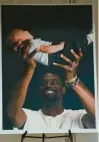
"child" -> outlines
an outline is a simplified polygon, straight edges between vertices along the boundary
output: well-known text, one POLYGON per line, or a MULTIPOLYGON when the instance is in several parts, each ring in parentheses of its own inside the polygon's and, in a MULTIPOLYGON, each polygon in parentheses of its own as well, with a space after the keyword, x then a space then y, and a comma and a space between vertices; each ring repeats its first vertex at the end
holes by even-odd
POLYGON ((11 49, 15 52, 20 51, 18 50, 24 48, 24 41, 28 41, 26 40, 30 41, 30 47, 26 49, 24 53, 25 53, 25 57, 24 55, 25 59, 27 56, 28 55, 35 50, 38 52, 32 57, 36 60, 36 61, 44 65, 48 66, 49 62, 48 64, 49 60, 48 62, 48 54, 52 54, 60 51, 64 49, 64 46, 65 42, 61 42, 61 43, 56 45, 52 45, 52 42, 41 40, 40 38, 34 39, 33 35, 32 35, 27 31, 25 31, 20 29, 16 29, 12 31, 8 37, 7 42, 10 46, 11 49))

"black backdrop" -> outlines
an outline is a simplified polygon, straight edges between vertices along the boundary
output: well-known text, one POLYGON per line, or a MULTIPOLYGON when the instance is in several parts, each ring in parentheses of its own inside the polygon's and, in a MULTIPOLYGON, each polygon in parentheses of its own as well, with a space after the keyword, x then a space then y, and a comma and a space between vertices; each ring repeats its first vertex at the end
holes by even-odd
MULTIPOLYGON (((39 37, 45 40, 51 41, 54 43, 59 43, 59 42, 64 40, 70 43, 77 41, 83 40, 85 35, 91 31, 92 27, 92 6, 38 6, 17 6, 11 5, 13 6, 2 6, 2 64, 3 86, 3 128, 6 129, 12 129, 12 126, 9 119, 8 118, 6 112, 6 107, 8 102, 10 98, 11 91, 20 78, 24 69, 24 66, 23 61, 14 54, 9 51, 5 43, 6 38, 9 32, 14 28, 20 28, 29 30, 35 37, 39 37)), ((94 83, 93 62, 93 47, 92 45, 88 48, 87 48, 83 58, 80 65, 79 72, 79 76, 80 78, 91 91, 94 92, 94 83)), ((40 76, 40 70, 44 70, 44 66, 38 64, 35 74, 30 84, 27 95, 26 101, 24 105, 24 107, 32 109, 39 109, 42 103, 38 90, 39 82, 38 73, 40 76)), ((83 108, 78 98, 75 94, 75 93, 68 89, 67 94, 64 98, 64 107, 66 108, 75 109, 79 109, 83 108)))

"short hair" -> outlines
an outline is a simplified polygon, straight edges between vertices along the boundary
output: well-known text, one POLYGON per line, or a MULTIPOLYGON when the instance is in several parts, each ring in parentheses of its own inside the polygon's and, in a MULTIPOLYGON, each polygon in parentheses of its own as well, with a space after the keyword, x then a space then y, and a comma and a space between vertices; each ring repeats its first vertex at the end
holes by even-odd
POLYGON ((40 79, 41 80, 42 80, 45 74, 50 73, 54 74, 59 77, 61 81, 63 86, 65 85, 65 72, 62 68, 56 67, 52 65, 50 66, 46 67, 48 66, 42 67, 44 68, 40 70, 40 77, 39 75, 40 79))

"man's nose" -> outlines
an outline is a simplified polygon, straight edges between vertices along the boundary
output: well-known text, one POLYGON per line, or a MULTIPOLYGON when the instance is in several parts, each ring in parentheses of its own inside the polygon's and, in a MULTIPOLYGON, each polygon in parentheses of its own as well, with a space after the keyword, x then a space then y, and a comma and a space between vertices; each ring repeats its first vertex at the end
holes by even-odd
POLYGON ((50 83, 49 81, 47 84, 47 87, 51 87, 52 85, 51 81, 50 83))

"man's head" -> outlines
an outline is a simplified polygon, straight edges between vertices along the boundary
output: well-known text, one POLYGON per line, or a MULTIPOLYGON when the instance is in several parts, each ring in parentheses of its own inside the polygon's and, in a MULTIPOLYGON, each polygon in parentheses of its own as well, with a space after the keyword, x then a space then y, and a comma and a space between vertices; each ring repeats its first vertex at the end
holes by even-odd
POLYGON ((42 96, 44 102, 51 103, 55 103, 61 100, 62 100, 63 97, 65 93, 65 89, 64 80, 62 78, 63 72, 61 72, 62 74, 60 77, 60 75, 58 71, 59 70, 54 70, 53 72, 53 68, 51 71, 51 69, 49 70, 43 74, 41 78, 40 89, 40 93, 42 96))

